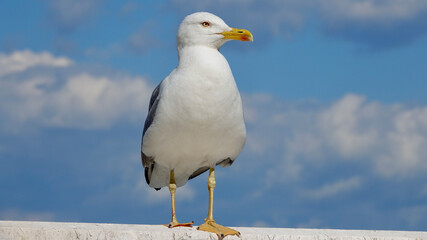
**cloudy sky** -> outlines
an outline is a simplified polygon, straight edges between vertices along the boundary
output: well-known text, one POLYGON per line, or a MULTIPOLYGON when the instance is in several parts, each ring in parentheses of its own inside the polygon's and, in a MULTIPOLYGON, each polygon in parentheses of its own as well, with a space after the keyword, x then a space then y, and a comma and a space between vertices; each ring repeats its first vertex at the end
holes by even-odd
MULTIPOLYGON (((249 29, 254 35, 254 43, 229 42, 221 50, 230 64, 243 98, 248 135, 244 150, 231 168, 218 168, 215 201, 215 219, 224 225, 244 226, 364 229, 427 230, 427 2, 423 0, 280 0, 258 1, 253 0, 123 1, 101 0, 15 0, 0 3, 0 171, 0 219, 155 224, 167 223, 170 219, 170 201, 167 189, 156 192, 145 184, 139 153, 141 133, 151 91, 177 65, 176 30, 183 17, 195 11, 209 11, 223 18, 230 26, 249 29)), ((177 210, 179 220, 201 223, 206 215, 208 199, 205 173, 177 190, 177 210)))

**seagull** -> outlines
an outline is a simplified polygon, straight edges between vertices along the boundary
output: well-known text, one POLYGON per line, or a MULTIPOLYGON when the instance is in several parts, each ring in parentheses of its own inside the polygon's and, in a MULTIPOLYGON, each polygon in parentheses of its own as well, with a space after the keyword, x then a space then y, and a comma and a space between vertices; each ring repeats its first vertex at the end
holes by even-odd
POLYGON ((228 62, 218 49, 229 40, 253 41, 253 36, 248 30, 231 28, 220 18, 208 12, 197 12, 185 17, 179 27, 177 35, 178 66, 154 89, 150 100, 148 113, 143 129, 141 149, 141 156, 142 164, 145 169, 145 178, 149 186, 158 190, 168 185, 171 194, 172 216, 171 222, 167 226, 171 228, 181 226, 191 227, 194 222, 182 223, 177 222, 175 206, 175 193, 177 188, 185 185, 187 181, 209 170, 208 181, 209 201, 208 214, 204 224, 200 225, 197 229, 214 233, 218 235, 220 239, 228 235, 239 235, 238 231, 216 224, 213 217, 213 192, 216 185, 215 178, 215 169, 217 165, 224 167, 230 166, 240 153, 245 143, 246 131, 241 98, 228 62))

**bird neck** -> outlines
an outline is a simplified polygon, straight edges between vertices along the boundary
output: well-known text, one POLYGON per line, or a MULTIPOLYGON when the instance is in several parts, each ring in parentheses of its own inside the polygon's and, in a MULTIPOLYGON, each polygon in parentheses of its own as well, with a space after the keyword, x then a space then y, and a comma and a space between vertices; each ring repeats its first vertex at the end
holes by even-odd
POLYGON ((206 64, 212 62, 221 63, 221 62, 229 64, 228 63, 222 54, 218 50, 218 49, 207 46, 199 45, 194 45, 178 49, 178 61, 179 59, 178 67, 185 67, 195 65, 206 64))

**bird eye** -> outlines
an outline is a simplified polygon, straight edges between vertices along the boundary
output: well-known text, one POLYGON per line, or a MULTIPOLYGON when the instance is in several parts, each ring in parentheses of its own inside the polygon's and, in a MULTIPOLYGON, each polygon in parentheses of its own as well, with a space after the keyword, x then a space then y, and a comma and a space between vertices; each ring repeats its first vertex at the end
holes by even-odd
POLYGON ((210 25, 210 23, 205 21, 206 22, 202 22, 201 25, 204 27, 209 27, 210 25))

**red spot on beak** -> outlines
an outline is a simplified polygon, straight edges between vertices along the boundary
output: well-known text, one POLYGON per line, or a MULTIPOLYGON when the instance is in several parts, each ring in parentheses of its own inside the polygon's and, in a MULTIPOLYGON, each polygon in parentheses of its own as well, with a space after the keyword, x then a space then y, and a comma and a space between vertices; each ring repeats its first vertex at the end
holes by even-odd
POLYGON ((249 40, 247 36, 243 36, 241 37, 242 41, 248 41, 249 40))

